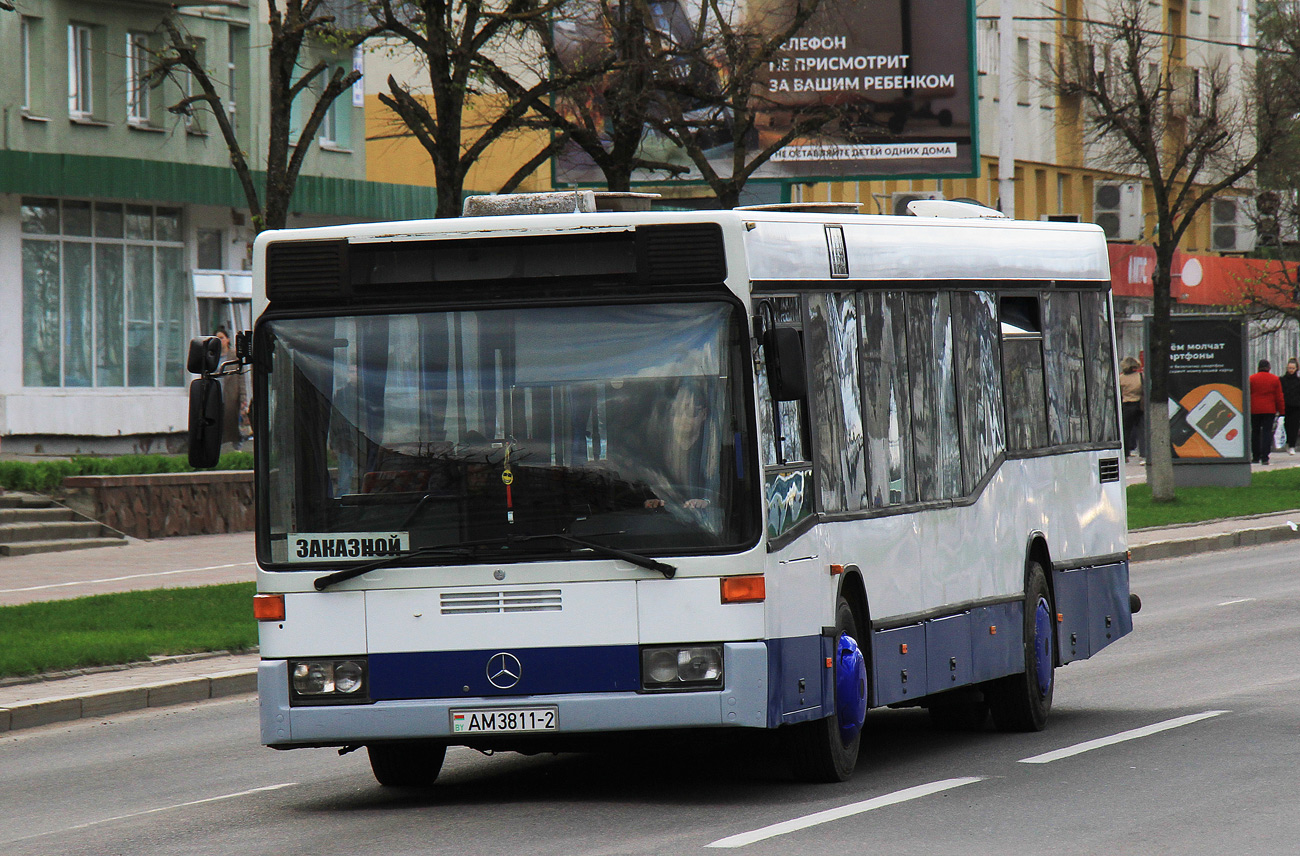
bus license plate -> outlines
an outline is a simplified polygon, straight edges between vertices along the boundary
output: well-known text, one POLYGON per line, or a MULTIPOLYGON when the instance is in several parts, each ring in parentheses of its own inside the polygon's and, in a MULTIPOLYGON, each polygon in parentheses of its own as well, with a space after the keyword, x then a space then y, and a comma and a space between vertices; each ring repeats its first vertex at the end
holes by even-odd
POLYGON ((483 709, 459 709, 451 711, 451 725, 453 733, 508 733, 550 731, 557 730, 557 709, 553 707, 535 708, 483 709))

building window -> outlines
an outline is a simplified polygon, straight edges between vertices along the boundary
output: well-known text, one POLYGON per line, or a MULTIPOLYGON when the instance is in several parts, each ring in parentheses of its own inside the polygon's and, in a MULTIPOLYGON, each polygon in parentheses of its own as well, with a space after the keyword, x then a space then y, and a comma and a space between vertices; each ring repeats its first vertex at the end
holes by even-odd
POLYGON ((68 24, 68 106, 70 117, 88 120, 94 113, 93 88, 94 83, 93 70, 93 31, 91 27, 79 24, 68 24))
POLYGON ((135 124, 148 124, 150 120, 150 105, 148 80, 151 63, 151 54, 148 35, 143 33, 128 33, 126 37, 127 94, 128 102, 128 120, 135 124))
POLYGON ((1016 60, 1016 96, 1018 106, 1029 106, 1031 73, 1030 68, 1030 41, 1025 38, 1018 38, 1016 44, 1017 55, 1016 60))
POLYGON ((1055 104, 1055 93, 1057 81, 1053 59, 1053 48, 1051 44, 1046 42, 1039 42, 1039 79, 1040 95, 1039 106, 1044 109, 1052 109, 1055 104))
POLYGON ((201 270, 224 270, 224 232, 219 229, 198 228, 196 232, 196 252, 197 268, 201 270))
POLYGON ((181 387, 185 379, 184 366, 187 325, 190 306, 179 208, 47 198, 23 198, 21 208, 23 302, 23 383, 29 387, 181 387))
MULTIPOLYGON (((206 101, 190 102, 184 117, 185 128, 188 133, 199 135, 204 133, 201 116, 201 109, 208 106, 206 101)), ((188 99, 201 93, 201 86, 192 72, 185 68, 182 83, 184 97, 188 99)), ((195 56, 201 66, 206 67, 207 63, 206 48, 206 39, 193 39, 192 43, 194 50, 195 56)))
POLYGON ((22 98, 21 109, 26 113, 31 112, 32 102, 32 78, 31 47, 34 26, 32 19, 24 16, 21 20, 20 31, 20 44, 22 75, 22 98))
POLYGON ((237 128, 236 118, 238 101, 237 96, 238 91, 237 64, 238 51, 236 30, 232 28, 228 31, 227 46, 227 61, 226 66, 227 92, 224 101, 231 129, 237 128))
POLYGON ((319 141, 322 146, 331 147, 337 147, 338 131, 337 112, 339 99, 335 98, 326 110, 320 126, 319 141))

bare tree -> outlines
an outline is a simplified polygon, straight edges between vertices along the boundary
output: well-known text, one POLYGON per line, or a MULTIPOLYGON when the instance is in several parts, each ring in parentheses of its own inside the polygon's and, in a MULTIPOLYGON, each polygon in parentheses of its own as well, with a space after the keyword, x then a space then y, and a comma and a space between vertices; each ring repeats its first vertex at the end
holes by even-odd
MULTIPOLYGON (((565 0, 383 0, 372 5, 377 25, 417 50, 428 79, 420 84, 388 78, 388 92, 379 94, 380 101, 393 110, 428 153, 434 169, 438 218, 459 216, 466 174, 493 142, 525 125, 528 117, 545 104, 547 98, 573 82, 568 74, 548 74, 529 68, 526 61, 507 68, 508 61, 519 55, 525 60, 539 49, 534 36, 565 0), (483 122, 467 122, 468 110, 486 105, 491 108, 483 122)), ((554 140, 524 165, 506 185, 511 187, 542 163, 555 149, 554 140)))
MULTIPOLYGON (((1280 326, 1289 321, 1300 321, 1300 251, 1300 128, 1279 128, 1282 137, 1260 163, 1257 181, 1261 189, 1254 214, 1259 255, 1276 262, 1259 267, 1259 273, 1243 283, 1243 303, 1245 308, 1268 326, 1280 326)), ((1285 0, 1266 0, 1257 6, 1260 75, 1271 78, 1273 87, 1291 92, 1300 91, 1300 6, 1285 0)))
POLYGON ((735 207, 748 180, 780 150, 798 139, 816 134, 841 113, 822 99, 799 105, 776 104, 765 95, 769 68, 782 54, 784 45, 804 28, 821 6, 820 0, 797 0, 763 16, 742 20, 734 4, 705 0, 696 42, 703 47, 708 67, 726 69, 726 74, 702 78, 698 75, 678 78, 668 87, 671 107, 657 126, 682 147, 724 208, 735 207), (775 112, 785 116, 784 128, 766 141, 760 138, 758 117, 775 112), (721 164, 710 153, 719 149, 727 153, 721 164))
POLYGON ((564 20, 538 27, 535 34, 545 64, 566 74, 571 82, 558 93, 553 103, 538 104, 539 117, 557 135, 553 145, 556 156, 571 158, 579 151, 599 170, 609 191, 628 191, 637 172, 662 172, 666 178, 690 171, 687 165, 646 150, 647 131, 666 108, 663 88, 683 67, 680 51, 661 46, 661 30, 681 24, 681 5, 674 3, 651 3, 646 0, 580 0, 569 4, 564 20))
POLYGON ((1219 61, 1194 71, 1182 62, 1187 46, 1175 35, 1165 31, 1146 0, 1116 0, 1109 9, 1108 20, 1086 20, 1083 41, 1063 59, 1061 74, 1054 82, 1060 95, 1078 105, 1093 158, 1116 170, 1140 175, 1150 187, 1155 214, 1154 235, 1153 311, 1149 347, 1151 449, 1148 468, 1153 499, 1164 503, 1175 498, 1168 414, 1168 388, 1172 273, 1174 254, 1197 214, 1216 196, 1250 175, 1276 142, 1280 130, 1293 123, 1295 91, 1286 91, 1274 75, 1231 68, 1219 61))
POLYGON ((305 67, 307 45, 313 41, 333 49, 352 48, 374 32, 339 30, 325 0, 267 0, 270 37, 268 48, 269 86, 269 117, 266 164, 253 163, 241 143, 227 107, 226 98, 216 81, 221 78, 206 66, 198 42, 185 30, 182 17, 173 13, 162 24, 166 42, 150 74, 154 83, 172 77, 185 93, 192 89, 186 76, 199 88, 169 108, 174 113, 192 115, 199 105, 207 105, 228 149, 230 162, 241 185, 255 231, 284 228, 300 170, 331 105, 361 76, 357 71, 334 67, 322 59, 305 67), (293 107, 300 98, 312 105, 295 139, 292 126, 293 107), (257 174, 264 171, 263 185, 259 191, 257 174))

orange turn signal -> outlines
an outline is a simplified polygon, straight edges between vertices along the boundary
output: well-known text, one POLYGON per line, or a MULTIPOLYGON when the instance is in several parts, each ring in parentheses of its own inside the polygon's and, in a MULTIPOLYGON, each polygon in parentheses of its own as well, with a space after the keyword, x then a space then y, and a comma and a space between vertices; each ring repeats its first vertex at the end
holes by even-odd
POLYGON ((254 615, 257 621, 285 621, 285 602, 283 594, 255 594, 254 599, 254 615))
POLYGON ((725 577, 721 579, 721 603, 731 603, 761 602, 765 600, 765 578, 761 575, 748 575, 746 576, 725 577))

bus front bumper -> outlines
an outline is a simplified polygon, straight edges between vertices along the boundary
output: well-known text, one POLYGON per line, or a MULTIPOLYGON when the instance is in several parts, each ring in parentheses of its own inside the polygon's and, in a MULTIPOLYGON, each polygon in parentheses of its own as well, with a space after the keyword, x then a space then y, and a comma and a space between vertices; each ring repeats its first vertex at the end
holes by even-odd
POLYGON ((621 692, 536 695, 519 697, 411 699, 356 705, 290 706, 287 660, 263 660, 258 673, 261 738, 263 744, 280 748, 354 745, 383 741, 440 739, 452 744, 474 743, 473 736, 453 732, 452 715, 457 710, 505 710, 543 707, 556 709, 557 729, 545 735, 590 734, 658 729, 699 728, 734 726, 764 728, 769 724, 768 648, 764 642, 725 643, 723 690, 644 693, 621 692))

